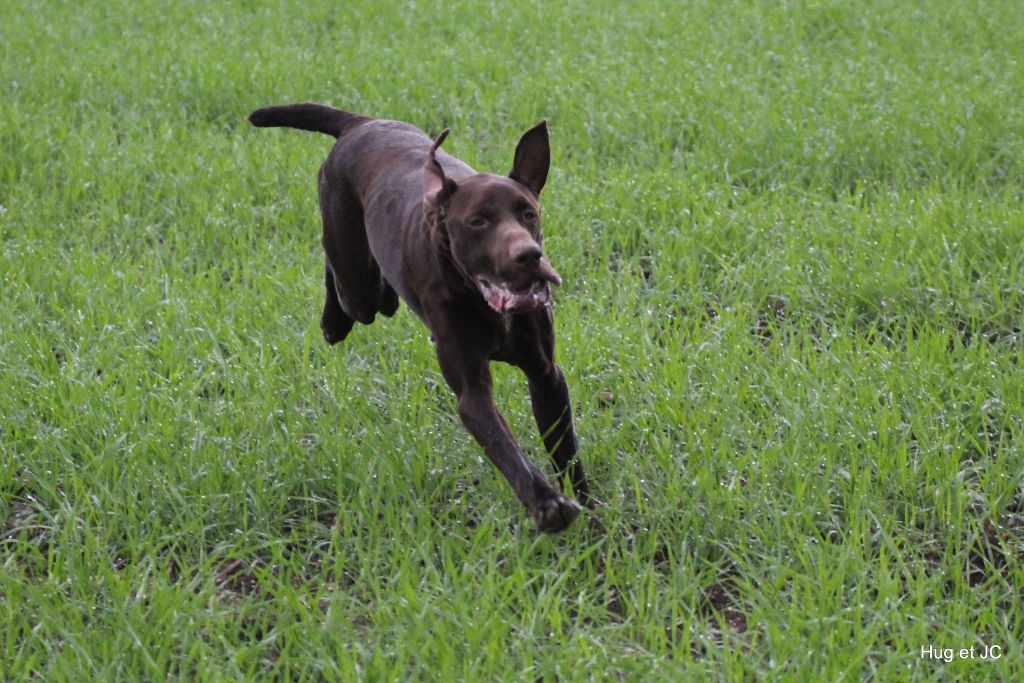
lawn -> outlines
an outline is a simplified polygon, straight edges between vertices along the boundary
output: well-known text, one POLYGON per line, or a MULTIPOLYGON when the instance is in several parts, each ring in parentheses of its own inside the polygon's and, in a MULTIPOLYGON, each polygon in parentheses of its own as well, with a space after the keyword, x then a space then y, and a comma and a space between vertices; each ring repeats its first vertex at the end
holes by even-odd
MULTIPOLYGON (((1024 380, 1019 364, 1024 313, 1024 20, 1019 2, 485 2, 93 1, 0 4, 0 678, 11 680, 875 680, 1020 680, 1024 675, 1024 380), (510 489, 462 427, 424 327, 406 307, 329 348, 320 337, 323 267, 314 176, 332 141, 323 135, 248 126, 254 107, 313 100, 450 134, 445 147, 481 171, 508 172, 517 136, 544 117, 550 124, 554 165, 544 192, 546 251, 566 282, 554 293, 559 356, 573 396, 582 456, 601 507, 561 535, 537 535, 510 489)), ((495 365, 498 403, 529 454, 548 468, 520 373, 495 365)))

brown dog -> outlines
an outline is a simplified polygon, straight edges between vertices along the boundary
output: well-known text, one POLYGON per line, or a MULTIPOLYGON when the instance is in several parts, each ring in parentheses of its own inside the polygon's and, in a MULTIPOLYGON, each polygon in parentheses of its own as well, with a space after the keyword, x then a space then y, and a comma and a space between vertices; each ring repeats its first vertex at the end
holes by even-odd
POLYGON ((583 468, 579 462, 566 380, 554 359, 554 335, 548 283, 560 284, 560 277, 543 255, 538 198, 546 180, 550 158, 547 127, 543 122, 523 135, 517 146, 509 177, 480 173, 439 149, 448 129, 433 142, 417 128, 401 122, 374 119, 315 104, 300 104, 257 109, 248 118, 255 127, 283 126, 331 134, 338 139, 318 175, 326 266, 326 299, 320 324, 330 345, 345 339, 355 321, 370 325, 377 312, 393 316, 400 296, 431 330, 443 375, 457 396, 460 419, 507 479, 541 531, 559 531, 572 523, 580 506, 556 491, 541 472, 526 457, 494 404, 489 361, 500 360, 521 368, 527 376, 534 415, 560 480, 569 473, 575 493, 585 504, 591 501, 583 468))

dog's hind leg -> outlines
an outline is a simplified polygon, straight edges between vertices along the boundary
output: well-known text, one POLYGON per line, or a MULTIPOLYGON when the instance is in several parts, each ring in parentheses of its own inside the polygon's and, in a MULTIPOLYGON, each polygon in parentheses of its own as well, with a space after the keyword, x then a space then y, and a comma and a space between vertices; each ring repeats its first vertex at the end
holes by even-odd
POLYGON ((397 294, 387 281, 382 278, 381 298, 378 307, 380 312, 387 317, 393 316, 399 305, 399 299, 397 294))
POLYGON ((328 263, 325 267, 325 282, 326 296, 320 324, 325 339, 331 346, 344 340, 354 325, 354 321, 341 308, 335 286, 334 276, 328 263))
MULTIPOLYGON (((366 236, 361 206, 355 197, 338 183, 329 183, 322 168, 319 179, 319 192, 323 226, 323 242, 327 263, 325 279, 327 297, 321 322, 328 342, 333 338, 340 342, 351 328, 353 321, 370 325, 387 298, 379 268, 371 253, 366 236)), ((391 312, 398 305, 395 300, 391 312)))

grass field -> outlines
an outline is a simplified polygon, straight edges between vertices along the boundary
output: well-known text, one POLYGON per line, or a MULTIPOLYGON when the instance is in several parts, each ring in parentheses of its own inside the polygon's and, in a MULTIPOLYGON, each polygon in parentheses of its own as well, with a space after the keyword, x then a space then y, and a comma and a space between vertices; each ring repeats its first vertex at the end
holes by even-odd
MULTIPOLYGON (((11 680, 761 680, 1020 680, 1024 672, 1024 383, 1019 365, 1024 309, 1024 20, 1019 2, 387 2, 116 2, 0 2, 0 679, 11 680), (316 134, 250 128, 244 118, 256 106, 309 100, 452 132, 445 147, 481 170, 507 172, 518 135, 544 117, 552 128, 553 170, 544 193, 546 249, 566 282, 555 294, 560 357, 573 395, 583 459, 591 474, 605 531, 585 522, 558 536, 538 536, 505 483, 462 428, 424 328, 405 307, 329 349, 317 328, 323 282, 314 176, 332 141, 316 134), (971 657, 921 658, 926 648, 975 648, 971 657), (981 661, 982 647, 999 646, 1000 659, 981 661)), ((518 373, 496 366, 498 402, 529 454, 547 465, 518 373)))

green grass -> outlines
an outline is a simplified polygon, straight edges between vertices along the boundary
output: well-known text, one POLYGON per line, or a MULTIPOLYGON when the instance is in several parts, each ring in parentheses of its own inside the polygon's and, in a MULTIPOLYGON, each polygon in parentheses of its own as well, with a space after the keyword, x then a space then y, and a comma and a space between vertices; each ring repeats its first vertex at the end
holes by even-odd
MULTIPOLYGON (((1024 384, 1018 363, 1024 322, 1024 17, 1018 2, 570 3, 378 2, 150 2, 0 3, 0 678, 50 680, 704 680, 1020 680, 1024 634, 1024 384), (601 500, 604 532, 583 522, 560 536, 536 536, 510 490, 460 426, 424 328, 405 308, 329 349, 319 336, 322 267, 314 175, 331 142, 323 135, 251 129, 244 119, 254 107, 308 99, 452 133, 445 147, 481 170, 507 171, 517 136, 543 116, 551 123, 554 166, 545 195, 547 250, 566 283, 555 295, 560 356, 574 399, 583 458, 601 500), (1002 647, 999 661, 921 659, 926 648, 1002 647)), ((499 404, 527 451, 544 461, 520 375, 496 366, 499 404)))

